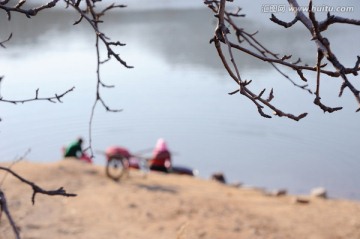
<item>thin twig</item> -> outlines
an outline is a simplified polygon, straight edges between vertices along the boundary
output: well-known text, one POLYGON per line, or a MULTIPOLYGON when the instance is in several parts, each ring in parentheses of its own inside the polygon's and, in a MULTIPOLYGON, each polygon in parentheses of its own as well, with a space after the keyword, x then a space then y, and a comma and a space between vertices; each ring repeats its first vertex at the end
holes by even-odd
POLYGON ((26 1, 24 0, 20 1, 19 0, 18 4, 13 7, 8 6, 6 5, 10 2, 8 1, 4 1, 0 2, 0 9, 4 10, 7 13, 9 22, 11 19, 11 13, 13 12, 17 12, 23 14, 29 18, 33 17, 31 16, 36 16, 39 12, 45 9, 49 9, 55 7, 59 0, 53 0, 43 5, 36 7, 28 9, 26 9, 22 8, 22 7, 26 1))
POLYGON ((35 202, 35 197, 37 193, 53 196, 59 196, 74 197, 78 195, 71 193, 67 193, 61 186, 59 189, 55 190, 45 190, 38 186, 34 183, 28 180, 27 180, 12 170, 6 167, 0 166, 0 170, 6 171, 22 182, 28 185, 32 188, 33 191, 32 200, 33 205, 35 202))
POLYGON ((59 94, 55 94, 55 96, 49 97, 38 97, 38 95, 39 89, 36 90, 34 98, 18 100, 13 100, 5 99, 2 97, 0 97, 0 102, 10 103, 12 104, 25 103, 33 101, 48 101, 54 103, 58 102, 61 103, 62 103, 61 99, 66 95, 71 92, 76 88, 74 86, 63 93, 58 95, 59 94))
POLYGON ((10 33, 9 37, 5 40, 1 42, 0 41, 0 46, 4 48, 6 48, 4 44, 4 43, 8 42, 12 37, 13 35, 14 34, 10 33))
POLYGON ((0 202, 1 212, 4 212, 7 218, 8 219, 12 229, 15 235, 16 239, 20 239, 20 234, 18 228, 15 223, 8 208, 8 207, 5 195, 1 189, 0 190, 0 202))
MULTIPOLYGON (((61 186, 59 189, 55 190, 45 190, 40 187, 34 183, 24 178, 18 174, 13 171, 10 167, 6 167, 0 166, 0 170, 2 170, 10 174, 21 181, 21 182, 26 184, 30 186, 32 188, 33 192, 31 200, 34 205, 35 203, 35 197, 37 193, 43 194, 51 196, 59 196, 74 197, 78 195, 71 193, 67 193, 61 186)), ((8 208, 6 198, 4 193, 0 188, 0 209, 1 209, 0 213, 4 211, 6 215, 12 228, 17 239, 20 239, 20 234, 18 229, 14 221, 8 208)))
MULTIPOLYGON (((31 151, 31 149, 28 149, 22 156, 18 158, 13 160, 13 162, 7 167, 10 169, 16 164, 25 159, 27 156, 31 151)), ((8 175, 8 172, 6 172, 2 179, 0 183, 0 189, 6 179, 8 175)))

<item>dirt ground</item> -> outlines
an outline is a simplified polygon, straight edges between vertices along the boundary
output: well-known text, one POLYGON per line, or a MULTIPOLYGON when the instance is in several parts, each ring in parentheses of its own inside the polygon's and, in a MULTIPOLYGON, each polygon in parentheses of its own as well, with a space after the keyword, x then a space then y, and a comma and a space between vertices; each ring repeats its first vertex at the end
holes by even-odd
MULTIPOLYGON (((21 232, 21 238, 25 239, 60 238, 97 239, 101 238, 112 239, 118 238, 137 239, 153 238, 160 239, 193 239, 197 238, 216 239, 296 239, 360 239, 360 202, 309 198, 309 203, 296 203, 292 195, 277 197, 267 196, 262 192, 252 189, 230 187, 217 182, 185 176, 169 175, 158 173, 149 173, 146 177, 138 171, 132 171, 128 177, 118 182, 106 178, 103 167, 86 164, 75 160, 63 160, 55 163, 41 164, 21 162, 11 167, 14 171, 43 188, 48 190, 63 187, 70 193, 76 193, 78 197, 71 197, 36 195, 35 205, 31 204, 32 188, 8 174, 1 187, 7 198, 9 208, 21 232)), ((5 214, 1 213, 0 238, 5 239, 15 238, 5 214)), ((0 179, 3 178, 4 172, 0 172, 0 179)))

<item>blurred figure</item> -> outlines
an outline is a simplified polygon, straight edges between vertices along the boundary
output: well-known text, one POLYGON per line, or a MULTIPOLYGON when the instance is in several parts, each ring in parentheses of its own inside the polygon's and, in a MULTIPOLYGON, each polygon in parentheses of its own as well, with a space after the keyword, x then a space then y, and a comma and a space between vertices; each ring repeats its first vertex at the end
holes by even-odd
POLYGON ((83 140, 82 138, 78 138, 76 141, 72 142, 69 146, 65 148, 64 157, 75 157, 79 159, 82 155, 82 146, 83 140))
POLYGON ((157 142, 155 147, 153 151, 153 155, 151 159, 150 160, 150 169, 153 170, 168 173, 171 171, 171 165, 172 167, 171 160, 171 154, 167 147, 167 145, 164 139, 160 138, 157 142))
POLYGON ((80 136, 76 141, 72 142, 69 146, 64 149, 64 157, 67 158, 74 157, 80 160, 87 161, 85 162, 92 163, 92 161, 91 157, 90 157, 82 151, 82 146, 83 140, 80 136))

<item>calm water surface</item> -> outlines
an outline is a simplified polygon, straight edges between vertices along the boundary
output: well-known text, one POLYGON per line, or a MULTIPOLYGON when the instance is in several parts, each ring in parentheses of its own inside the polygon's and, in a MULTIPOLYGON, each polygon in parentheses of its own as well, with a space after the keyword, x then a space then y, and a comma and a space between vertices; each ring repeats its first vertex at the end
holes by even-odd
MULTIPOLYGON (((236 87, 220 64, 213 46, 208 44, 213 32, 214 24, 211 13, 206 9, 139 12, 135 11, 109 16, 103 29, 112 38, 128 44, 118 50, 122 56, 134 69, 129 70, 114 62, 104 65, 102 69, 102 79, 109 84, 115 84, 116 88, 102 90, 102 95, 110 106, 124 111, 116 114, 108 113, 101 107, 97 107, 93 128, 93 149, 102 150, 111 145, 122 145, 134 152, 153 147, 159 137, 164 137, 175 154, 174 163, 181 165, 187 165, 199 169, 201 177, 206 178, 215 171, 223 171, 228 180, 271 189, 286 188, 292 193, 307 194, 312 187, 322 186, 328 188, 330 196, 356 199, 360 199, 360 167, 358 150, 359 114, 355 114, 356 104, 348 92, 341 98, 336 97, 341 82, 336 79, 324 79, 323 100, 332 106, 343 105, 344 109, 338 114, 326 115, 312 105, 313 97, 303 91, 296 89, 266 64, 242 55, 238 58, 243 78, 253 80, 253 88, 260 92, 263 87, 274 87, 276 97, 274 102, 284 110, 295 114, 309 112, 309 116, 298 123, 280 118, 266 119, 259 116, 256 109, 250 102, 239 96, 228 96, 236 87)), ((54 95, 75 86, 75 91, 64 98, 62 104, 42 102, 14 105, 2 103, 0 109, 0 161, 9 161, 20 156, 30 147, 31 153, 26 157, 32 161, 48 162, 61 159, 60 148, 78 136, 88 139, 88 123, 96 86, 94 37, 88 25, 70 26, 78 17, 62 12, 52 12, 26 22, 20 15, 8 24, 2 14, 0 20, 2 39, 12 30, 14 37, 0 53, 1 75, 6 75, 0 88, 3 98, 18 99, 34 97, 37 87, 41 96, 54 95)), ((307 32, 299 26, 291 30, 282 30, 266 20, 265 14, 259 13, 259 19, 255 17, 245 20, 244 24, 254 30, 261 29, 259 37, 266 40, 268 46, 283 54, 291 52, 310 64, 314 64, 313 46, 307 32)), ((359 30, 351 27, 340 28, 334 27, 327 33, 340 59, 350 66, 354 64, 359 47, 359 30), (349 43, 355 47, 348 48, 349 43)), ((98 154, 94 162, 104 165, 104 158, 98 154)), ((293 73, 284 69, 288 74, 297 79, 293 73)))

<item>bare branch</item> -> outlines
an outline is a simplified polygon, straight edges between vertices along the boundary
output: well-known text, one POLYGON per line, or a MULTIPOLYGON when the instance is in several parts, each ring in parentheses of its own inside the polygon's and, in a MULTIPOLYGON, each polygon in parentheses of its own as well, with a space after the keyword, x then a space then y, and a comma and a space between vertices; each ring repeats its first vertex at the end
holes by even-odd
POLYGON ((8 208, 6 199, 5 195, 1 189, 0 192, 0 206, 1 212, 4 212, 9 221, 9 222, 14 233, 16 237, 16 239, 20 239, 20 234, 18 228, 15 223, 8 208))
MULTIPOLYGON (((213 9, 217 9, 217 14, 218 22, 217 26, 215 30, 215 36, 211 39, 210 43, 214 42, 219 56, 225 68, 228 72, 231 77, 238 85, 239 89, 228 94, 233 95, 238 92, 246 97, 253 102, 256 106, 260 115, 266 118, 271 118, 271 116, 267 114, 263 111, 264 105, 271 109, 275 112, 274 114, 280 117, 284 116, 295 120, 299 120, 307 115, 306 113, 296 116, 283 112, 270 103, 271 99, 269 100, 263 99, 262 96, 265 91, 264 89, 259 95, 254 94, 248 87, 250 83, 241 79, 239 71, 236 63, 234 59, 232 49, 236 49, 240 48, 245 52, 251 55, 256 55, 265 60, 265 62, 268 58, 264 56, 260 56, 253 52, 236 44, 231 43, 227 37, 228 32, 229 34, 229 29, 225 27, 225 21, 230 22, 230 16, 226 13, 225 8, 226 0, 221 0, 219 4, 215 3, 216 7, 211 8, 213 9), (229 65, 226 58, 222 52, 221 43, 224 43, 227 47, 232 65, 233 65, 233 70, 229 65)), ((278 58, 276 54, 272 54, 276 61, 285 62, 278 58)), ((240 29, 236 27, 233 27, 237 30, 237 34, 239 34, 240 29)), ((273 99, 273 90, 271 93, 273 99)))
POLYGON ((257 99, 261 98, 264 93, 266 90, 267 89, 263 89, 257 97, 257 99))
POLYGON ((17 8, 21 8, 21 6, 27 1, 25 0, 20 0, 16 6, 14 7, 17 8))
POLYGON ((28 185, 32 188, 33 191, 32 200, 33 205, 35 202, 35 197, 37 193, 53 196, 60 196, 73 197, 77 196, 76 194, 68 193, 61 187, 59 189, 55 190, 45 190, 38 186, 34 183, 24 178, 16 173, 12 170, 6 167, 0 166, 0 170, 6 171, 22 182, 28 185))
POLYGON ((18 4, 13 7, 10 7, 6 5, 10 2, 8 1, 4 1, 0 2, 0 9, 5 10, 8 16, 8 20, 11 20, 11 12, 18 12, 23 14, 30 18, 33 16, 37 15, 37 13, 45 9, 54 8, 59 0, 54 0, 50 1, 46 4, 42 5, 41 6, 29 9, 23 9, 22 7, 26 1, 27 0, 22 0, 18 2, 18 4))
POLYGON ((238 17, 244 17, 247 15, 245 14, 240 14, 240 11, 243 9, 241 8, 239 6, 235 12, 229 12, 228 14, 229 16, 238 17))
MULTIPOLYGON (((4 167, 0 166, 0 170, 7 171, 5 172, 9 173, 22 182, 28 185, 32 188, 33 192, 31 199, 32 203, 35 204, 35 197, 37 193, 43 194, 51 196, 58 196, 73 197, 77 196, 76 194, 68 193, 62 188, 62 187, 56 190, 45 190, 38 186, 34 183, 24 178, 9 168, 12 166, 8 167, 4 167)), ((8 208, 6 198, 4 193, 0 188, 0 217, 2 212, 4 212, 8 220, 17 239, 20 239, 20 235, 19 230, 14 221, 8 208)), ((1 184, 5 178, 5 176, 2 181, 1 184)))
POLYGON ((357 56, 357 60, 353 69, 355 71, 353 73, 356 77, 358 75, 358 71, 360 70, 359 66, 360 64, 360 56, 357 56))
POLYGON ((302 70, 297 69, 297 72, 300 77, 300 79, 301 79, 305 82, 309 81, 305 78, 305 77, 302 71, 302 70))
MULTIPOLYGON (((256 50, 258 54, 252 51, 248 49, 246 49, 245 53, 250 54, 254 54, 253 56, 257 57, 261 54, 260 58, 265 61, 269 62, 274 68, 277 71, 284 77, 288 80, 295 86, 299 88, 308 91, 311 95, 312 93, 311 89, 307 89, 308 85, 300 85, 298 84, 286 74, 281 70, 273 63, 282 64, 287 59, 279 59, 278 54, 272 52, 268 49, 262 44, 254 37, 258 31, 251 34, 244 31, 244 29, 238 27, 235 23, 231 18, 231 14, 225 11, 225 19, 235 31, 237 38, 239 43, 246 41, 250 46, 256 50), (274 58, 269 58, 268 55, 272 56, 274 58)), ((215 12, 217 12, 219 8, 219 4, 215 4, 215 6, 210 5, 209 7, 215 12)), ((239 50, 244 49, 237 44, 239 50)), ((336 72, 330 74, 337 74, 336 72)), ((219 17, 219 14, 215 15, 219 17)), ((234 44, 233 42, 229 44, 234 44)), ((289 62, 288 64, 292 65, 289 62)), ((231 46, 235 48, 237 47, 231 46)))
POLYGON ((298 22, 299 19, 296 17, 290 22, 285 22, 280 20, 273 14, 272 13, 270 20, 277 24, 286 28, 292 27, 296 22, 298 22))
MULTIPOLYGON (((238 27, 232 19, 231 14, 226 11, 225 12, 225 18, 226 22, 228 22, 235 32, 239 43, 241 43, 245 41, 260 54, 261 54, 262 60, 269 62, 274 68, 277 71, 284 77, 288 80, 295 86, 301 89, 308 91, 311 95, 312 93, 311 89, 307 89, 308 85, 300 85, 298 84, 286 74, 276 66, 272 60, 274 59, 279 60, 278 54, 272 52, 268 49, 262 44, 254 37, 258 32, 252 33, 253 34, 248 33, 243 29, 238 27), (269 58, 268 55, 272 56, 274 58, 269 58)), ((214 5, 208 5, 208 7, 212 9, 212 11, 216 12, 217 14, 219 7, 219 5, 217 1, 214 5)), ((258 55, 250 50, 248 50, 250 51, 245 53, 249 54, 253 53, 256 55, 258 55)), ((275 63, 281 64, 280 62, 281 61, 275 63)), ((286 59, 282 59, 281 62, 285 60, 286 59)))
MULTIPOLYGON (((112 58, 114 58, 122 65, 127 68, 133 68, 133 66, 128 65, 115 50, 116 47, 126 46, 119 41, 112 41, 99 29, 99 24, 103 22, 101 19, 106 13, 114 9, 127 7, 126 5, 118 4, 111 4, 101 10, 97 11, 95 4, 99 0, 84 0, 82 5, 81 0, 64 0, 67 7, 72 7, 79 15, 79 19, 73 23, 75 25, 79 24, 85 20, 93 28, 96 39, 97 61, 97 80, 96 97, 94 107, 94 109, 98 100, 106 110, 110 112, 118 112, 122 110, 111 109, 102 98, 100 94, 100 88, 112 88, 113 86, 106 84, 101 80, 100 73, 100 65, 105 63, 112 58), (100 61, 100 47, 105 46, 107 54, 107 60, 100 61), (99 46, 101 42, 103 46, 99 46)), ((29 9, 25 9, 26 0, 21 0, 14 6, 8 6, 9 1, 4 0, 0 2, 0 9, 4 10, 8 15, 8 19, 11 20, 11 13, 14 12, 22 13, 28 17, 35 16, 38 12, 55 7, 59 0, 51 0, 47 3, 43 5, 29 9)), ((52 97, 39 97, 39 89, 36 90, 34 98, 17 100, 13 100, 5 99, 0 96, 0 102, 3 102, 15 104, 41 100, 45 100, 54 103, 58 102, 62 103, 62 97, 74 89, 74 87, 62 94, 56 94, 52 97)), ((4 47, 4 43, 10 39, 12 34, 8 39, 0 43, 0 46, 4 47)), ((90 121, 93 119, 94 110, 93 108, 90 121)), ((91 133, 91 124, 90 122, 89 127, 91 133)), ((91 146, 91 138, 90 140, 90 148, 91 146)))
MULTIPOLYGON (((74 24, 78 24, 80 22, 84 19, 89 23, 94 30, 96 34, 101 40, 105 46, 107 50, 107 54, 109 58, 113 57, 124 66, 127 68, 133 68, 133 66, 128 65, 127 62, 122 59, 119 54, 118 54, 113 50, 111 46, 125 46, 119 42, 119 44, 109 41, 107 40, 109 40, 104 33, 103 33, 99 30, 98 23, 102 21, 99 20, 102 15, 101 11, 100 13, 96 13, 94 9, 96 7, 88 0, 86 0, 86 3, 87 11, 84 11, 80 9, 79 5, 75 4, 71 1, 69 0, 65 0, 65 1, 68 5, 73 7, 80 15, 80 19, 75 22, 74 24)), ((102 11, 108 11, 115 8, 122 7, 127 7, 124 5, 111 5, 106 8, 102 11)))
POLYGON ((78 24, 83 20, 83 16, 81 15, 77 21, 75 21, 73 25, 77 25, 78 24))
POLYGON ((360 26, 360 20, 351 19, 347 18, 343 18, 338 16, 331 15, 330 12, 328 12, 327 17, 327 19, 319 23, 319 27, 320 31, 324 31, 327 30, 330 25, 337 23, 348 24, 352 25, 356 25, 360 26))
POLYGON ((333 107, 328 107, 321 103, 321 100, 320 102, 321 98, 320 97, 316 97, 314 101, 314 104, 319 106, 324 112, 333 113, 333 112, 341 110, 344 107, 337 107, 331 108, 333 107))
MULTIPOLYGON (((31 151, 31 149, 28 149, 24 154, 24 155, 18 158, 13 160, 13 161, 8 167, 8 169, 11 169, 12 167, 13 166, 24 159, 31 151)), ((8 173, 6 173, 2 179, 0 183, 0 189, 1 187, 5 181, 8 175, 8 173)))
POLYGON ((4 48, 6 48, 4 44, 5 43, 9 41, 12 37, 12 32, 7 39, 1 42, 0 41, 0 46, 4 48))
POLYGON ((118 5, 115 5, 114 3, 110 5, 104 9, 99 13, 98 12, 98 17, 100 17, 104 15, 105 15, 106 12, 111 10, 115 8, 124 8, 128 6, 122 4, 118 5))
POLYGON ((266 101, 269 102, 274 98, 273 92, 273 88, 272 88, 268 97, 266 101))
POLYGON ((1 2, 0 0, 0 5, 5 5, 6 4, 11 0, 2 0, 1 2))
MULTIPOLYGON (((96 38, 97 72, 96 70, 97 78, 96 98, 92 109, 89 126, 89 131, 91 156, 93 156, 92 147, 92 138, 91 134, 92 128, 92 121, 94 116, 95 108, 98 102, 102 104, 106 111, 113 112, 119 112, 122 110, 111 109, 102 98, 100 92, 101 88, 112 88, 113 86, 105 83, 101 80, 100 73, 100 65, 108 61, 100 61, 100 48, 103 46, 106 51, 108 60, 114 58, 122 65, 127 68, 134 68, 125 62, 116 51, 117 47, 125 46, 125 44, 118 41, 111 41, 100 29, 98 24, 102 23, 101 17, 109 11, 113 9, 127 7, 124 5, 120 5, 112 4, 99 11, 95 10, 95 3, 101 0, 86 0, 82 2, 81 0, 64 0, 68 7, 72 7, 75 11, 79 13, 79 19, 74 22, 74 26, 83 22, 87 22, 93 28, 96 38)), ((14 6, 9 4, 12 1, 2 0, 0 3, 0 9, 6 12, 10 21, 12 12, 16 12, 24 15, 29 18, 46 9, 55 7, 59 0, 51 0, 46 4, 28 9, 25 4, 27 0, 21 0, 14 6)), ((29 185, 33 189, 32 199, 32 203, 35 204, 35 198, 38 193, 53 196, 60 195, 70 197, 76 196, 76 194, 67 193, 62 187, 56 190, 45 190, 33 183, 20 176, 9 168, 0 167, 0 170, 3 170, 17 178, 22 182, 29 185)), ((59 102, 62 103, 62 98, 68 93, 74 90, 74 87, 61 94, 56 94, 51 97, 39 97, 39 89, 36 89, 34 98, 15 100, 4 99, 0 94, 0 102, 12 103, 13 104, 24 103, 34 101, 49 101, 53 103, 59 102)), ((0 189, 0 204, 2 211, 4 211, 13 227, 14 232, 19 238, 19 234, 7 208, 5 196, 0 189)), ((0 42, 0 46, 5 48, 4 44, 11 39, 12 35, 11 33, 7 40, 0 42)), ((3 78, 4 77, 0 77, 0 83, 3 78)))
POLYGON ((18 100, 12 100, 2 99, 4 98, 0 97, 0 102, 10 103, 14 104, 31 102, 32 101, 49 101, 53 103, 56 103, 56 101, 62 103, 61 99, 67 94, 71 92, 76 88, 74 87, 72 87, 72 88, 59 95, 55 94, 55 96, 51 97, 38 97, 38 95, 39 89, 36 90, 35 96, 34 98, 18 100))
POLYGON ((122 110, 115 109, 111 109, 105 102, 102 98, 100 92, 102 87, 105 88, 111 88, 115 86, 105 84, 101 79, 100 70, 100 66, 108 61, 113 57, 122 65, 128 68, 134 68, 128 65, 112 48, 118 46, 123 46, 127 45, 119 41, 113 42, 100 31, 98 24, 102 22, 100 19, 105 13, 113 9, 127 7, 124 5, 118 5, 112 4, 107 7, 99 12, 95 12, 95 6, 90 0, 86 0, 87 7, 86 11, 81 10, 78 3, 74 4, 74 2, 67 1, 68 5, 73 7, 81 16, 79 20, 74 23, 78 24, 81 20, 85 19, 93 28, 95 32, 96 42, 95 41, 96 52, 97 66, 96 73, 97 77, 96 96, 92 108, 89 121, 89 144, 90 156, 94 157, 92 146, 92 124, 95 112, 96 107, 98 102, 100 102, 107 112, 121 112, 122 110), (102 42, 105 47, 107 51, 107 59, 101 62, 100 49, 100 42, 102 42))
POLYGON ((325 75, 342 79, 344 83, 341 85, 339 97, 342 95, 344 90, 348 88, 353 94, 359 104, 358 110, 360 111, 360 93, 349 80, 347 76, 349 74, 358 75, 360 63, 360 57, 358 57, 354 67, 348 68, 341 64, 332 50, 330 46, 330 41, 321 34, 330 24, 339 23, 358 25, 360 21, 356 20, 336 17, 328 14, 326 21, 319 22, 316 20, 315 13, 311 11, 312 7, 312 1, 309 2, 309 16, 306 16, 299 6, 296 0, 288 0, 289 5, 294 9, 294 19, 289 22, 285 22, 278 19, 275 15, 271 15, 270 20, 279 25, 288 28, 299 22, 303 24, 310 32, 317 48, 318 58, 316 66, 303 65, 300 58, 294 62, 289 62, 293 54, 287 54, 280 58, 279 55, 269 50, 261 43, 255 39, 254 34, 250 34, 240 27, 232 20, 233 14, 225 10, 226 1, 203 1, 211 10, 216 13, 215 17, 219 20, 214 36, 209 43, 214 42, 219 56, 225 68, 233 80, 239 85, 240 89, 229 93, 231 95, 239 93, 251 100, 256 106, 260 115, 270 119, 269 115, 264 113, 264 106, 272 109, 275 115, 292 119, 298 120, 306 116, 306 113, 296 116, 289 114, 285 114, 269 102, 274 98, 273 89, 269 96, 268 101, 262 98, 265 90, 258 94, 252 93, 247 85, 244 85, 240 78, 240 74, 233 57, 234 49, 258 59, 269 63, 283 76, 291 82, 294 86, 307 91, 312 95, 312 90, 308 88, 308 84, 302 85, 297 83, 281 70, 278 66, 282 66, 294 70, 302 81, 308 82, 308 80, 304 75, 305 71, 316 72, 316 90, 314 103, 327 112, 333 112, 341 109, 341 107, 330 108, 321 103, 320 90, 320 85, 321 75, 325 75), (229 28, 225 27, 225 23, 232 27, 236 35, 238 43, 231 42, 227 37, 230 32, 229 28), (229 65, 226 58, 221 49, 222 44, 226 45, 228 49, 232 66, 229 65), (250 47, 240 45, 244 42, 248 43, 250 47), (323 59, 329 61, 323 63, 323 59), (330 64, 333 68, 329 67, 330 64))

